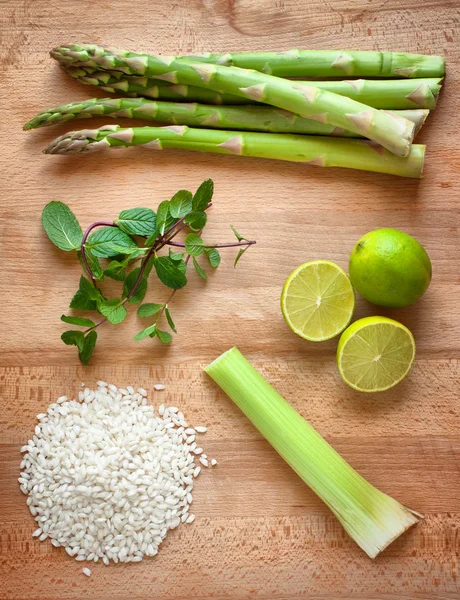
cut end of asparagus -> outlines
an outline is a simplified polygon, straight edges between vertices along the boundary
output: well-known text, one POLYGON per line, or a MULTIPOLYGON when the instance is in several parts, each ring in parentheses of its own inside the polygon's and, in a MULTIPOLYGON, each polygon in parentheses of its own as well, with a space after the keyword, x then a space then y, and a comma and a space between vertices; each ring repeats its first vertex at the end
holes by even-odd
POLYGON ((360 475, 281 397, 241 354, 235 346, 220 356, 205 368, 206 372, 245 414, 257 429, 302 479, 329 507, 355 542, 373 559, 403 533, 418 522, 421 515, 407 508, 394 499, 375 488, 360 475))
POLYGON ((403 116, 407 119, 411 120, 415 125, 414 134, 414 138, 423 126, 430 112, 430 109, 414 109, 405 111, 403 116))

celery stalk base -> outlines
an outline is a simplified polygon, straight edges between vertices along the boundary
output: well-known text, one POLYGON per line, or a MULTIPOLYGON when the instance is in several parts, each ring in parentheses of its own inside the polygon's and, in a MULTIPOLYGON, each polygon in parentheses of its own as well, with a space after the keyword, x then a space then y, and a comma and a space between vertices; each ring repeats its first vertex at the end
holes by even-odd
POLYGON ((403 533, 418 521, 421 515, 403 506, 399 502, 375 488, 360 475, 282 398, 254 368, 236 348, 232 348, 205 368, 206 372, 237 405, 266 439, 302 479, 329 507, 339 520, 347 532, 370 557, 374 558, 403 533))

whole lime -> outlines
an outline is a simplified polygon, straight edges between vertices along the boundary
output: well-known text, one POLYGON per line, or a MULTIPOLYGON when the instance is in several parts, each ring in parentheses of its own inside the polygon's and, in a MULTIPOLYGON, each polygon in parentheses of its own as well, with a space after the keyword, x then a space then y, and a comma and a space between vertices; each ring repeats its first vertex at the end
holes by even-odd
POLYGON ((430 284, 432 272, 431 262, 426 251, 418 241, 407 233, 395 229, 383 228, 369 232, 358 241, 351 254, 349 262, 349 273, 351 281, 358 293, 370 302, 385 307, 403 307, 412 304, 424 294, 430 284))

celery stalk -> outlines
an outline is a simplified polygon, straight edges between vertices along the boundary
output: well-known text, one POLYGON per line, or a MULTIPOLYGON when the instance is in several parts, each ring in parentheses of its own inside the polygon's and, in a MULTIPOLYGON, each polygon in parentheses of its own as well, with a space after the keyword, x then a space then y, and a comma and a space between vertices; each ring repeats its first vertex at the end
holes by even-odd
POLYGON ((273 389, 235 347, 223 354, 205 368, 207 373, 237 405, 266 439, 311 489, 326 503, 342 524, 345 530, 370 557, 374 558, 399 536, 418 521, 421 516, 375 488, 360 475, 273 389))

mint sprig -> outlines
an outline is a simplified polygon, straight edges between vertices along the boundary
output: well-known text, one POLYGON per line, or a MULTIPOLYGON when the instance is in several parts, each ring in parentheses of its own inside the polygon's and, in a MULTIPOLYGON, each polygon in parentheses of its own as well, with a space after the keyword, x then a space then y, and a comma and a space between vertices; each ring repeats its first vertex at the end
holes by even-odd
POLYGON ((155 211, 148 207, 123 210, 114 221, 98 221, 89 226, 84 233, 74 213, 64 203, 53 201, 46 205, 42 214, 43 227, 49 238, 56 246, 65 251, 75 251, 83 270, 78 289, 70 303, 70 308, 79 311, 90 311, 99 314, 99 318, 62 314, 61 321, 84 329, 72 329, 64 332, 61 337, 66 345, 77 347, 79 358, 83 364, 87 364, 91 357, 98 338, 97 329, 106 322, 117 325, 126 319, 128 304, 140 304, 136 312, 141 319, 153 318, 153 322, 140 331, 133 339, 156 338, 163 344, 170 344, 174 336, 161 326, 162 321, 173 333, 177 333, 169 306, 176 291, 187 285, 187 267, 191 258, 197 274, 205 280, 208 276, 198 258, 203 255, 214 269, 221 263, 218 248, 239 247, 238 259, 255 241, 246 239, 232 228, 237 238, 237 242, 221 243, 206 243, 201 236, 207 221, 206 210, 210 207, 214 188, 212 180, 208 179, 202 183, 194 194, 187 190, 180 190, 169 200, 162 201, 155 211), (153 279, 171 290, 165 302, 155 303, 149 302, 142 304, 148 290, 148 284, 153 279), (106 297, 100 286, 106 277, 119 282, 121 289, 116 298, 106 297), (173 239, 184 230, 189 232, 182 243, 173 239), (160 251, 168 249, 168 253, 160 255, 160 251))

